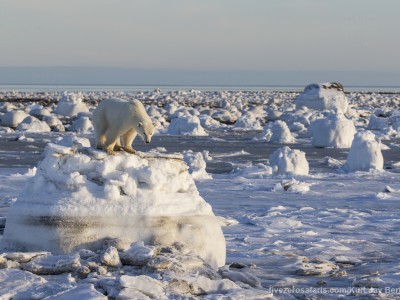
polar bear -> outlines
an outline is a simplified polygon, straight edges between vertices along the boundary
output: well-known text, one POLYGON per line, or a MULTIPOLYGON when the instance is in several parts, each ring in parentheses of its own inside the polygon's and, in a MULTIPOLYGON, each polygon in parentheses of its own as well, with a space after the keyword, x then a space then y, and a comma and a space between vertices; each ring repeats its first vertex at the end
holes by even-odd
POLYGON ((134 154, 136 152, 132 147, 132 143, 138 133, 142 137, 146 144, 150 142, 155 130, 155 124, 153 124, 142 103, 138 100, 128 101, 121 99, 111 98, 103 100, 93 112, 92 119, 96 137, 97 148, 106 150, 109 155, 115 155, 114 150, 124 149, 126 152, 134 154), (122 147, 120 143, 120 137, 122 136, 124 145, 122 147))

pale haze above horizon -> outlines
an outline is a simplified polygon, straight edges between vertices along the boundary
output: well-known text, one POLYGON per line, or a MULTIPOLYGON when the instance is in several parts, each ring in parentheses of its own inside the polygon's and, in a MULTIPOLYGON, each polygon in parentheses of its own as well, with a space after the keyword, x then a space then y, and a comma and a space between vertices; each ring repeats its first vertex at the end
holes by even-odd
POLYGON ((30 1, 29 0, 0 1, 0 83, 47 83, 57 77, 56 83, 68 83, 107 82, 111 76, 116 83, 140 83, 140 72, 147 72, 142 81, 153 83, 157 81, 179 84, 190 77, 193 83, 226 83, 226 74, 235 73, 232 83, 243 80, 248 83, 260 84, 257 79, 268 80, 274 77, 274 71, 287 81, 281 84, 302 83, 301 76, 322 76, 321 80, 342 79, 361 84, 400 84, 399 34, 400 24, 400 1, 396 0, 273 0, 220 0, 216 1, 172 0, 167 1, 143 0, 132 1, 126 0, 107 1, 103 0, 66 1, 42 0, 30 1))

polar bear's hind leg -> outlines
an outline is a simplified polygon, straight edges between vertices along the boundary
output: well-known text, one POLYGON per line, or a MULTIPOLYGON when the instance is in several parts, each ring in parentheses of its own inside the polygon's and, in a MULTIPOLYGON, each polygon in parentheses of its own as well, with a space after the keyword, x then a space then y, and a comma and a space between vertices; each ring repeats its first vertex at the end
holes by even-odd
POLYGON ((105 135, 106 137, 105 145, 105 149, 109 155, 115 155, 114 148, 120 135, 117 128, 113 128, 111 127, 112 128, 108 128, 105 135))
POLYGON ((103 149, 106 141, 106 135, 107 125, 108 124, 104 123, 103 124, 97 120, 97 118, 93 118, 93 125, 95 130, 96 142, 96 148, 99 149, 103 149))

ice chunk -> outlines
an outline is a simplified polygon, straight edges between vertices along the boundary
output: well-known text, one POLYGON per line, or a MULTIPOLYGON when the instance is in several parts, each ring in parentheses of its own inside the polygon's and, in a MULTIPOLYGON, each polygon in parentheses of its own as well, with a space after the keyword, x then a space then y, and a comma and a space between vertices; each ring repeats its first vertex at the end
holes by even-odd
POLYGON ((369 130, 376 130, 381 131, 389 128, 389 119, 386 117, 380 117, 374 114, 373 113, 370 117, 369 122, 367 128, 369 130))
POLYGON ((337 265, 329 261, 320 259, 312 259, 309 261, 305 261, 300 268, 299 268, 295 271, 296 275, 305 276, 322 276, 331 273, 339 268, 337 265))
POLYGON ((239 281, 240 282, 247 284, 252 287, 258 288, 262 288, 260 280, 255 276, 250 273, 250 272, 245 270, 241 271, 230 270, 229 268, 224 268, 221 270, 221 274, 223 278, 226 278, 235 282, 239 281))
POLYGON ((64 116, 71 117, 76 116, 81 112, 87 112, 89 111, 86 105, 83 101, 83 95, 79 93, 76 94, 72 93, 64 93, 56 108, 55 113, 64 116))
POLYGON ((196 116, 186 116, 188 117, 183 117, 172 119, 172 120, 168 128, 168 129, 167 133, 171 135, 185 135, 204 136, 208 135, 205 131, 203 127, 201 125, 199 118, 196 116))
POLYGON ((45 108, 34 108, 29 111, 29 113, 30 115, 35 117, 41 120, 42 120, 44 116, 50 116, 51 114, 50 110, 45 108))
POLYGON ((277 183, 274 188, 274 191, 287 191, 297 193, 304 193, 309 191, 310 189, 310 184, 303 182, 299 182, 293 178, 289 180, 285 180, 280 183, 277 183))
POLYGON ((120 259, 118 252, 118 251, 115 247, 111 246, 112 247, 107 248, 107 250, 102 254, 100 258, 102 263, 108 266, 113 267, 119 267, 122 265, 120 259))
POLYGON ((268 142, 287 143, 292 143, 294 142, 294 138, 291 133, 286 123, 283 121, 278 120, 278 121, 268 123, 266 127, 264 129, 260 136, 260 139, 264 139, 268 142))
POLYGON ((44 278, 33 274, 29 272, 18 270, 0 270, 0 299, 12 299, 19 293, 24 292, 36 286, 40 286, 48 282, 44 278))
POLYGON ((347 158, 346 167, 351 171, 368 171, 372 169, 376 169, 379 170, 383 169, 383 164, 384 162, 381 150, 381 142, 375 138, 375 136, 372 132, 368 131, 364 131, 356 134, 353 141, 352 145, 347 158))
POLYGON ((137 289, 131 288, 126 288, 121 290, 116 299, 117 300, 133 300, 131 299, 140 300, 148 300, 153 299, 138 291, 137 289))
POLYGON ((200 276, 196 278, 190 278, 192 286, 193 286, 194 294, 199 294, 197 295, 206 294, 216 294, 214 293, 226 294, 234 290, 239 290, 242 288, 232 281, 228 279, 214 280, 212 280, 204 276, 200 276))
POLYGON ((51 130, 47 123, 36 118, 31 116, 28 116, 18 125, 16 129, 17 131, 32 132, 50 132, 51 130))
POLYGON ((220 109, 212 113, 211 117, 221 123, 229 125, 234 124, 237 120, 238 117, 236 113, 230 111, 225 109, 220 109))
POLYGON ((305 87, 304 92, 299 95, 295 100, 296 108, 300 109, 304 106, 311 109, 320 110, 333 110, 339 113, 346 113, 348 109, 348 100, 344 93, 343 86, 339 83, 325 83, 323 84, 311 84, 305 87))
POLYGON ((81 137, 75 136, 77 135, 73 135, 69 136, 65 136, 61 137, 56 140, 55 144, 67 147, 75 147, 82 148, 86 147, 88 148, 90 147, 90 143, 89 139, 81 137))
POLYGON ((262 127, 259 120, 257 119, 256 115, 251 112, 247 112, 238 118, 234 126, 235 126, 236 129, 257 130, 263 129, 262 128, 262 127))
POLYGON ((51 296, 50 297, 46 297, 46 300, 75 300, 79 299, 92 300, 107 300, 108 298, 99 292, 94 288, 93 284, 83 284, 85 285, 80 285, 76 287, 51 296))
POLYGON ((152 298, 159 299, 167 299, 162 283, 146 275, 134 276, 123 275, 120 279, 120 283, 122 288, 127 288, 136 290, 152 298))
POLYGON ((4 257, 9 260, 15 261, 19 263, 26 263, 37 257, 38 257, 51 254, 48 252, 9 252, 4 254, 4 257))
POLYGON ((183 152, 183 158, 186 163, 189 167, 189 171, 194 180, 211 179, 212 177, 206 171, 206 162, 205 162, 203 154, 200 152, 195 153, 191 150, 188 150, 183 152))
POLYGON ((74 121, 73 123, 69 128, 68 126, 68 131, 72 131, 80 133, 84 133, 88 132, 93 131, 93 127, 92 123, 88 117, 84 116, 82 116, 74 121))
POLYGON ((285 146, 274 151, 269 158, 270 164, 273 168, 274 173, 280 175, 308 175, 309 169, 309 165, 307 159, 306 161, 305 153, 297 149, 293 150, 285 146))
POLYGON ((331 114, 327 117, 322 119, 318 119, 312 122, 309 127, 308 132, 311 137, 311 141, 314 147, 320 147, 350 148, 353 140, 356 129, 353 122, 342 115, 331 114))
POLYGON ((26 118, 29 116, 28 114, 22 111, 10 111, 6 113, 1 117, 2 125, 5 126, 15 128, 26 118))
POLYGON ((141 266, 145 265, 151 258, 154 254, 154 247, 149 246, 145 246, 143 242, 136 242, 131 245, 131 247, 122 253, 120 258, 121 258, 122 263, 126 265, 141 266))
POLYGON ((57 255, 53 256, 51 255, 41 256, 22 266, 23 269, 32 273, 40 275, 52 275, 59 274, 67 272, 72 272, 80 267, 80 258, 78 254, 73 255, 57 255))

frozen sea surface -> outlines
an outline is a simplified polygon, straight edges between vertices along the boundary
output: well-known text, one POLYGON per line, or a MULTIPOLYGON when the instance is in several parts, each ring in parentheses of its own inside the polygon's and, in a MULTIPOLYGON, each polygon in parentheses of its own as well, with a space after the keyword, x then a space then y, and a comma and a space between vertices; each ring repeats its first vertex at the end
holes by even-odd
MULTIPOLYGON (((138 140, 135 144, 138 150, 147 151, 152 148, 165 147, 169 153, 180 152, 190 149, 194 151, 209 151, 209 156, 214 159, 207 161, 207 170, 214 179, 196 182, 202 197, 211 204, 215 213, 236 225, 223 227, 227 243, 227 263, 250 266, 251 272, 261 279, 263 288, 282 287, 360 287, 375 288, 396 287, 400 281, 400 234, 398 229, 400 225, 400 174, 391 168, 382 171, 347 173, 340 170, 340 164, 346 159, 348 150, 313 148, 307 140, 298 138, 299 144, 291 144, 290 147, 304 151, 310 164, 310 176, 295 176, 296 181, 280 176, 271 175, 267 166, 267 157, 282 144, 270 144, 252 139, 259 132, 211 131, 208 137, 171 136, 161 135, 155 137, 149 146, 138 140), (290 191, 292 185, 308 186, 309 191, 300 192, 290 191)), ((24 134, 29 140, 17 140, 18 134, 3 134, 0 140, 0 226, 4 227, 8 206, 13 202, 29 175, 15 175, 25 173, 42 158, 44 145, 60 134, 46 134, 24 134)), ((397 148, 383 151, 386 165, 400 160, 397 148)), ((90 134, 85 137, 93 138, 90 134)))
MULTIPOLYGON (((327 117, 320 111, 294 110, 296 93, 284 93, 263 91, 211 92, 189 91, 164 92, 157 90, 152 92, 88 92, 81 95, 92 110, 101 99, 107 97, 138 98, 148 105, 153 105, 152 116, 161 125, 160 132, 153 139, 151 144, 146 145, 138 138, 134 144, 135 149, 146 152, 152 149, 165 149, 167 153, 183 152, 187 150, 203 153, 211 179, 197 180, 196 185, 202 197, 211 204, 216 215, 220 217, 227 244, 227 263, 233 271, 230 275, 248 282, 255 274, 260 280, 262 289, 268 291, 274 288, 298 288, 303 290, 272 290, 274 297, 282 299, 315 299, 344 296, 352 299, 360 297, 398 299, 400 291, 388 292, 388 288, 398 288, 400 281, 399 231, 400 219, 400 112, 396 109, 400 104, 400 94, 348 93, 350 110, 346 117, 353 121, 358 132, 370 128, 383 142, 384 169, 367 172, 347 172, 342 167, 346 160, 349 149, 316 148, 311 145, 311 138, 306 136, 306 128, 316 118, 327 117), (304 151, 309 164, 309 175, 289 177, 273 175, 268 159, 274 151, 283 146, 304 151), (186 117, 198 114, 209 136, 166 136, 169 121, 176 117, 186 117), (277 119, 287 122, 295 134, 295 143, 287 145, 259 140, 261 130, 253 130, 277 119), (304 290, 306 288, 319 288, 319 290, 304 290), (338 291, 330 288, 345 288, 338 291)), ((62 136, 77 134, 52 132, 39 134, 15 132, 0 127, 0 238, 6 221, 8 209, 17 198, 19 192, 34 172, 28 170, 44 157, 43 150, 46 144, 62 136)), ((10 100, 1 109, 33 109, 40 103, 54 111, 59 100, 64 96, 60 93, 0 92, 0 98, 10 100)), ((1 273, 10 274, 7 283, 14 289, 27 279, 34 283, 46 280, 51 283, 45 286, 59 292, 82 281, 68 274, 37 277, 12 269, 1 273)), ((76 119, 57 115, 66 126, 76 119)), ((208 299, 225 299, 220 294, 203 296, 208 299)), ((78 134, 93 141, 93 134, 78 134)), ((113 284, 119 280, 120 274, 116 271, 113 284)), ((97 292, 86 288, 85 293, 97 292)), ((260 286, 255 279, 252 286, 260 286)), ((251 299, 259 299, 253 294, 251 299)))

